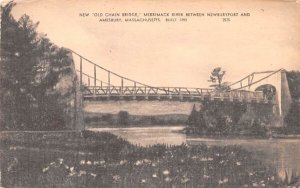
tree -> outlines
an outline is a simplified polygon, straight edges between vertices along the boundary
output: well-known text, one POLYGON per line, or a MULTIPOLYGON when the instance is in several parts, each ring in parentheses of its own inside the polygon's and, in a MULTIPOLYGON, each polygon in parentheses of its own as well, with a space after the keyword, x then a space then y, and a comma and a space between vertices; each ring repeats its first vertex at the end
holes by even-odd
POLYGON ((187 124, 191 127, 193 127, 197 129, 197 131, 202 131, 207 129, 207 126, 204 118, 203 109, 200 109, 200 111, 198 111, 197 112, 196 107, 194 103, 191 113, 188 118, 187 124))
POLYGON ((118 124, 121 125, 128 125, 129 123, 129 113, 126 111, 120 111, 118 114, 118 124))
POLYGON ((1 116, 1 129, 50 129, 57 128, 64 125, 63 119, 63 108, 57 99, 62 96, 55 90, 55 86, 63 75, 72 74, 70 67, 71 61, 67 54, 69 52, 63 48, 59 48, 53 44, 43 35, 35 31, 39 23, 34 23, 28 15, 24 15, 17 21, 12 17, 11 13, 12 9, 16 4, 11 2, 1 8, 2 17, 1 28, 1 57, 0 86, 1 116))
POLYGON ((217 67, 216 69, 215 67, 211 73, 210 78, 208 81, 208 82, 212 82, 214 84, 209 86, 211 87, 215 87, 214 88, 219 91, 224 91, 229 90, 229 87, 227 83, 223 83, 223 78, 226 72, 227 71, 222 71, 221 67, 217 67))

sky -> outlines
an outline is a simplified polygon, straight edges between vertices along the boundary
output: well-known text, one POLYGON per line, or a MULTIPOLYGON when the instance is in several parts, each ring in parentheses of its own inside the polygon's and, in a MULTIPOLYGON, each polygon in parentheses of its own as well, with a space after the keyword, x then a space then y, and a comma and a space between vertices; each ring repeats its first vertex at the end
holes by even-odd
MULTIPOLYGON (((59 46, 71 49, 98 64, 114 72, 152 86, 168 86, 205 87, 209 86, 208 80, 211 70, 216 67, 221 67, 226 70, 225 81, 233 82, 254 71, 275 70, 282 68, 289 70, 300 70, 300 3, 295 1, 263 0, 226 1, 190 0, 183 1, 175 0, 165 0, 161 1, 149 0, 102 0, 98 1, 94 0, 83 1, 75 0, 19 0, 13 11, 14 17, 18 19, 23 14, 29 15, 35 22, 40 21, 38 31, 47 34, 51 41, 59 46), (230 17, 231 22, 223 22, 221 17, 189 17, 186 22, 135 23, 131 22, 111 23, 99 22, 99 17, 80 17, 79 14, 84 12, 95 13, 150 13, 154 12, 183 13, 195 12, 204 13, 221 13, 225 12, 250 13, 250 16, 230 17)), ((92 75, 92 67, 84 63, 84 71, 92 75)))

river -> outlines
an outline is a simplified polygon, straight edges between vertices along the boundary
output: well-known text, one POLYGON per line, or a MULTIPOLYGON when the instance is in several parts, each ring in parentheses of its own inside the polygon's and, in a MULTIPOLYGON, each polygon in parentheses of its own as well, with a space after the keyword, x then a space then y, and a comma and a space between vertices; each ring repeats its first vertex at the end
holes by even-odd
POLYGON ((92 128, 93 131, 108 132, 112 133, 125 139, 134 144, 144 146, 158 144, 162 144, 179 145, 183 143, 191 145, 200 144, 223 146, 232 145, 237 145, 253 153, 253 155, 267 165, 276 168, 279 176, 283 179, 287 179, 287 181, 291 181, 292 176, 300 176, 300 139, 244 139, 236 138, 232 139, 226 138, 217 138, 189 137, 179 131, 185 127, 183 126, 170 126, 166 127, 156 126, 151 127, 141 127, 119 128, 92 128))

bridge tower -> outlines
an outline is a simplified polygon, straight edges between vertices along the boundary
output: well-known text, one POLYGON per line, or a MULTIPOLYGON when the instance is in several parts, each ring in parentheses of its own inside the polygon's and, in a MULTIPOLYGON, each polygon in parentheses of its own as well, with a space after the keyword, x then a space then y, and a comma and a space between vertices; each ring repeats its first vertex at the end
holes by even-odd
POLYGON ((290 108, 292 101, 288 83, 286 74, 286 70, 282 69, 278 69, 280 70, 273 71, 255 72, 232 84, 230 86, 232 90, 241 90, 256 91, 260 91, 264 92, 265 97, 271 97, 274 103, 273 112, 280 117, 283 123, 283 119, 287 114, 290 108))

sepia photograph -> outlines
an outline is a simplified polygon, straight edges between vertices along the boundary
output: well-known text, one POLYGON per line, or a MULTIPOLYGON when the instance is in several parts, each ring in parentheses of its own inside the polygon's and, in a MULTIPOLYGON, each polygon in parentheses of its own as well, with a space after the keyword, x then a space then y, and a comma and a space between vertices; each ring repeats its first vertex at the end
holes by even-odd
POLYGON ((300 0, 109 0, 0 0, 1 13, 0 62, 0 188, 152 188, 300 188, 300 0))

